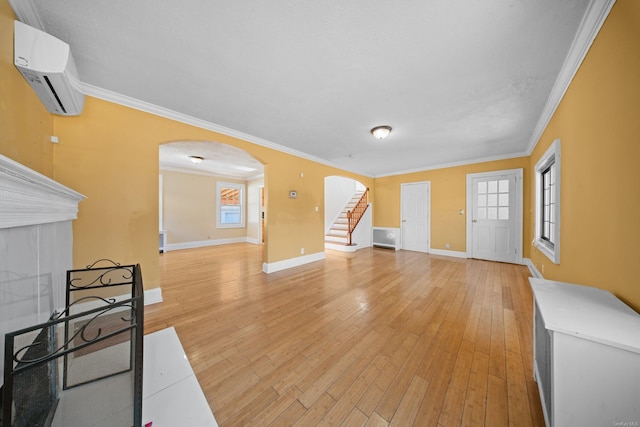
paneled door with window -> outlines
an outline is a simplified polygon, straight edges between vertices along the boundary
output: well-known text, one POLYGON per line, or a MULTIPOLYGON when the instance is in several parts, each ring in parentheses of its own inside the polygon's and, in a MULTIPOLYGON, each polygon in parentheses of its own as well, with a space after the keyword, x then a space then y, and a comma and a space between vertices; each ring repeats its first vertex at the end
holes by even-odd
POLYGON ((522 237, 522 169, 508 171, 501 171, 490 173, 474 174, 470 176, 470 187, 471 208, 469 212, 471 216, 471 257, 476 258, 503 262, 522 263, 521 245, 522 237))

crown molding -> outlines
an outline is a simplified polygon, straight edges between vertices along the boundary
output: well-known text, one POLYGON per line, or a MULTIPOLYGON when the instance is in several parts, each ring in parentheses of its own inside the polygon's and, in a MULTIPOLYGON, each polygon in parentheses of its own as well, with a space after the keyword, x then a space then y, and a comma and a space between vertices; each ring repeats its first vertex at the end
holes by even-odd
POLYGON ((373 176, 362 172, 349 170, 320 158, 261 138, 219 125, 159 106, 82 82, 80 82, 78 89, 86 95, 101 99, 162 117, 218 133, 249 142, 254 144, 332 167, 373 178, 373 176))
POLYGON ((526 155, 531 155, 536 145, 550 121, 590 48, 615 2, 615 0, 592 0, 589 5, 580 25, 577 33, 571 46, 542 113, 530 138, 526 155))
MULTIPOLYGON (((345 171, 371 178, 391 176, 495 160, 531 155, 536 145, 550 121, 597 35, 615 3, 615 0, 591 0, 579 27, 576 35, 543 110, 531 135, 525 152, 491 158, 477 159, 469 161, 441 164, 378 175, 346 168, 309 154, 248 134, 126 96, 82 82, 79 83, 79 90, 87 95, 156 115, 239 139, 281 152, 345 171)), ((17 17, 23 22, 38 29, 44 30, 41 19, 37 13, 32 0, 8 0, 17 17)))
POLYGON ((20 21, 28 25, 37 29, 44 30, 44 28, 40 17, 36 11, 33 1, 29 0, 9 0, 9 3, 17 17, 18 17, 20 21))
POLYGON ((83 195, 0 154, 0 229, 72 220, 77 218, 78 208, 78 203, 85 198, 83 195))
POLYGON ((425 167, 410 169, 384 174, 375 175, 375 178, 379 178, 400 175, 423 172, 432 170, 477 164, 493 161, 505 160, 528 156, 527 152, 519 152, 515 153, 511 153, 502 155, 479 158, 469 160, 437 164, 425 167))

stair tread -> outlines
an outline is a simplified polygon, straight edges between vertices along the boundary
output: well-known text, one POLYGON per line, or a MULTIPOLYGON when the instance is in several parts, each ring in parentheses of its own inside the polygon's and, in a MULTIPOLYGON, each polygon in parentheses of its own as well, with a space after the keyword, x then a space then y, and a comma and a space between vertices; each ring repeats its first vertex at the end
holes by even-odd
POLYGON ((348 231, 349 227, 348 211, 353 211, 360 201, 365 193, 365 191, 356 191, 350 201, 346 203, 343 209, 333 223, 325 236, 325 242, 343 244, 347 244, 349 235, 348 231))

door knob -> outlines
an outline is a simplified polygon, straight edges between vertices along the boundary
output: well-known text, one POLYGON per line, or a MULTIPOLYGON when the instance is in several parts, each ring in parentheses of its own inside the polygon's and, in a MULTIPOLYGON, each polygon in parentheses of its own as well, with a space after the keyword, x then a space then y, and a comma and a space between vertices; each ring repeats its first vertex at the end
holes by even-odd
POLYGON ((477 219, 473 219, 472 221, 473 223, 477 223, 477 219))

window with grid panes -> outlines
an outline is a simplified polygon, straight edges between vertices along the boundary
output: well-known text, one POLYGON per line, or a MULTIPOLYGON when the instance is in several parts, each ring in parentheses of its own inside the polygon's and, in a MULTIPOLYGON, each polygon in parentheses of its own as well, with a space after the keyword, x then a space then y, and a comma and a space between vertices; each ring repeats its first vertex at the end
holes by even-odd
POLYGON ((541 238, 553 245, 555 241, 555 227, 554 210, 555 175, 555 163, 554 163, 541 173, 542 179, 542 186, 541 221, 542 223, 541 238))
POLYGON ((509 220, 509 180, 490 180, 488 181, 482 181, 478 182, 478 190, 477 219, 500 220, 509 220))
POLYGON ((244 184, 217 182, 217 228, 227 228, 244 227, 245 222, 244 215, 244 184))
POLYGON ((535 206, 535 233, 533 245, 553 262, 559 265, 560 259, 560 146, 560 142, 558 138, 541 157, 535 166, 535 183, 536 187, 535 206))

